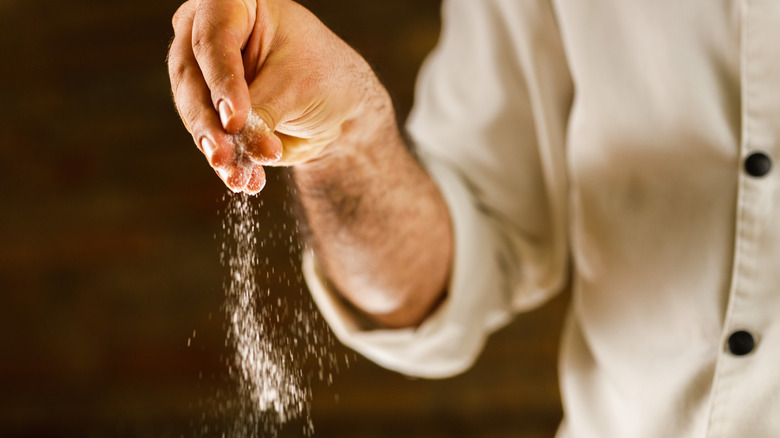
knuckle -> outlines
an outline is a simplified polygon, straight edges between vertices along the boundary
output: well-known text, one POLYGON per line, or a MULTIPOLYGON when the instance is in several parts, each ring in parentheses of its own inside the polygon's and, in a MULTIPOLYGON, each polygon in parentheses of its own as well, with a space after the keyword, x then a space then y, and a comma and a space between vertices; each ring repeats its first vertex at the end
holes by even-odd
POLYGON ((178 110, 185 126, 190 133, 195 137, 197 137, 196 131, 200 131, 197 129, 200 125, 200 119, 202 111, 198 106, 194 105, 185 105, 178 110))
POLYGON ((186 17, 190 14, 192 9, 191 2, 187 1, 180 6, 175 12, 172 17, 171 23, 174 30, 175 31, 180 28, 180 25, 184 22, 186 17))
POLYGON ((186 64, 180 61, 179 57, 171 52, 168 65, 170 84, 171 82, 172 91, 174 99, 176 99, 178 95, 180 85, 184 82, 188 73, 188 68, 186 64))
POLYGON ((174 50, 170 50, 168 57, 168 66, 169 76, 172 83, 177 83, 184 79, 187 73, 188 68, 179 55, 174 50))
POLYGON ((271 101, 266 105, 262 107, 254 107, 253 111, 257 113, 260 118, 267 124, 269 129, 274 130, 278 123, 279 116, 275 110, 274 111, 275 102, 271 101))
POLYGON ((193 33, 193 38, 192 45, 193 51, 196 57, 201 57, 207 54, 214 46, 215 32, 208 28, 204 29, 199 29, 193 33))
POLYGON ((193 29, 192 36, 192 45, 194 53, 199 57, 213 52, 214 54, 221 53, 241 47, 243 42, 239 34, 237 34, 235 29, 218 27, 211 23, 202 23, 193 29))
POLYGON ((181 8, 181 6, 173 15, 171 22, 171 25, 175 32, 177 30, 182 19, 181 14, 182 16, 181 8))

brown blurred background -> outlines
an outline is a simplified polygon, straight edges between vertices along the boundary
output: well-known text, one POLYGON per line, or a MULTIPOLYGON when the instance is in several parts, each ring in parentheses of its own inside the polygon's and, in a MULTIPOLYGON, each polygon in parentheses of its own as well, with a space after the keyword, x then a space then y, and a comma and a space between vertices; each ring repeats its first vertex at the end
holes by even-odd
MULTIPOLYGON (((150 437, 220 436, 230 414, 213 408, 216 392, 230 391, 224 359, 232 354, 224 345, 223 296, 218 234, 226 190, 191 142, 172 106, 165 62, 172 15, 179 0, 0 0, 0 297, 0 437, 54 437, 87 436, 150 437)), ((330 385, 314 379, 312 413, 316 437, 552 437, 560 416, 555 366, 559 327, 566 301, 563 296, 542 309, 523 316, 492 338, 477 365, 466 374, 444 381, 413 380, 382 369, 335 343, 329 349, 338 357, 354 358, 330 385)), ((419 64, 438 38, 439 0, 311 0, 304 3, 369 59, 395 98, 400 113, 404 118, 412 102, 413 83, 419 64)), ((283 237, 294 227, 283 179, 274 171, 262 195, 264 228, 283 237)), ((310 307, 285 242, 264 249, 276 270, 294 280, 291 285, 273 283, 274 293, 295 298, 290 305, 310 307)), ((301 436, 300 423, 283 428, 279 436, 301 436)))

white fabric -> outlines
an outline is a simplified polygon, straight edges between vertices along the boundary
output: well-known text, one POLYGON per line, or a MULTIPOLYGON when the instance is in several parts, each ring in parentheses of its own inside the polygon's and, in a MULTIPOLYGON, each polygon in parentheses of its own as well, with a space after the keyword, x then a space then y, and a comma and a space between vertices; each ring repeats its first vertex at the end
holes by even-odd
POLYGON ((454 275, 446 302, 417 330, 365 330, 317 276, 310 260, 305 272, 317 301, 340 339, 380 364, 414 376, 443 377, 465 370, 478 354, 486 336, 515 313, 539 305, 566 285, 572 271, 573 299, 561 349, 561 384, 565 415, 559 437, 780 437, 780 170, 777 165, 764 177, 746 174, 743 160, 757 150, 780 162, 780 1, 674 0, 449 0, 444 3, 442 40, 421 71, 415 108, 408 127, 450 207, 455 227, 456 252, 454 275), (726 347, 728 336, 736 330, 748 330, 757 341, 754 352, 736 357, 726 347))

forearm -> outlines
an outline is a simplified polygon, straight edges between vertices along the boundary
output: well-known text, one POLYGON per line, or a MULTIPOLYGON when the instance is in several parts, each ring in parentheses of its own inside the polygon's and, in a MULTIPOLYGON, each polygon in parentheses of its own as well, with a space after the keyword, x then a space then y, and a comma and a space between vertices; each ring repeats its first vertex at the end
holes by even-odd
POLYGON ((319 264, 337 290, 349 301, 380 324, 390 327, 414 326, 420 323, 441 299, 446 290, 453 250, 452 229, 446 204, 434 183, 409 152, 397 128, 390 100, 377 81, 371 80, 366 107, 358 116, 344 124, 342 134, 319 158, 295 167, 294 177, 309 226, 312 243, 319 264))

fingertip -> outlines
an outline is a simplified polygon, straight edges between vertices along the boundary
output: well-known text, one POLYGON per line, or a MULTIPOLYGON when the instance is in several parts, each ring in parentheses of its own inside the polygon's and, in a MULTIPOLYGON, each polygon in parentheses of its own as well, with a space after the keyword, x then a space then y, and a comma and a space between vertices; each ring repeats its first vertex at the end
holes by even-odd
POLYGON ((247 156, 254 162, 261 165, 272 165, 280 160, 283 154, 282 151, 281 142, 277 136, 272 134, 270 135, 264 135, 255 140, 247 150, 247 156))
POLYGON ((246 148, 247 154, 251 160, 259 164, 266 165, 272 164, 280 160, 283 154, 283 145, 281 139, 271 130, 266 122, 253 112, 249 115, 246 127, 249 135, 250 141, 246 148))
POLYGON ((235 193, 237 191, 230 185, 229 181, 231 173, 227 169, 219 168, 214 168, 215 173, 217 174, 222 181, 228 188, 229 189, 235 193))
POLYGON ((208 136, 203 136, 199 142, 200 148, 206 157, 210 165, 215 168, 227 168, 233 161, 234 155, 233 148, 226 144, 220 144, 208 136))
POLYGON ((235 165, 229 172, 226 183, 230 189, 237 193, 245 190, 249 183, 252 175, 252 171, 251 167, 242 165, 235 165))
POLYGON ((264 170, 262 166, 255 166, 252 172, 250 180, 246 187, 245 192, 248 194, 254 195, 260 192, 264 187, 266 183, 266 176, 264 170))
POLYGON ((243 192, 247 185, 246 183, 242 184, 242 175, 240 169, 237 173, 235 169, 214 168, 214 170, 225 185, 228 189, 234 193, 239 193, 243 192))

